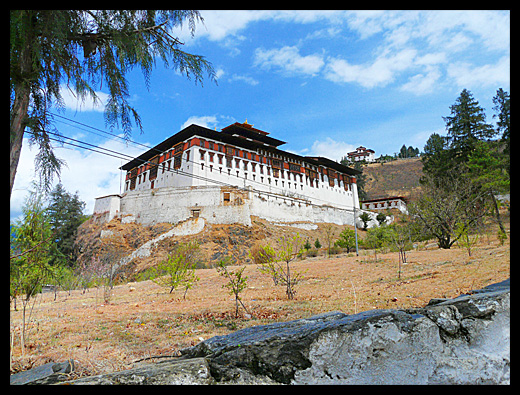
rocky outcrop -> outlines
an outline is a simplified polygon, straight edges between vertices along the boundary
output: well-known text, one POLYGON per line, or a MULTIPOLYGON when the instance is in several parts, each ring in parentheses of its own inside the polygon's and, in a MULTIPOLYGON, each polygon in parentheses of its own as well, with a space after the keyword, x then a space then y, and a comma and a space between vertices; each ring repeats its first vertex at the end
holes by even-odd
POLYGON ((71 373, 74 369, 74 361, 71 360, 59 363, 51 362, 34 368, 29 370, 17 373, 10 376, 10 385, 21 385, 38 383, 37 384, 48 382, 53 383, 58 382, 60 377, 67 378, 66 374, 71 373))
POLYGON ((213 383, 316 384, 508 384, 510 380, 510 289, 508 280, 453 299, 434 299, 426 307, 403 310, 376 310, 349 315, 339 312, 332 312, 294 321, 247 328, 225 336, 214 337, 182 351, 182 358, 106 375, 83 378, 69 383, 82 384, 157 384, 190 383, 209 384, 213 383))

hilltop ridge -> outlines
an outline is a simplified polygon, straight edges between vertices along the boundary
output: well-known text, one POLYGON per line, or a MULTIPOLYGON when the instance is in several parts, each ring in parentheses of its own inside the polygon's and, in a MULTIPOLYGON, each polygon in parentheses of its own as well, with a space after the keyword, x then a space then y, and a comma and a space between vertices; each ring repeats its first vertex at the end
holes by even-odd
POLYGON ((411 198, 420 191, 421 187, 419 183, 420 177, 424 174, 422 170, 423 166, 420 158, 410 158, 406 159, 399 159, 394 161, 383 163, 372 163, 368 164, 363 167, 363 172, 366 176, 365 192, 367 193, 367 199, 370 199, 393 196, 402 196, 411 198))

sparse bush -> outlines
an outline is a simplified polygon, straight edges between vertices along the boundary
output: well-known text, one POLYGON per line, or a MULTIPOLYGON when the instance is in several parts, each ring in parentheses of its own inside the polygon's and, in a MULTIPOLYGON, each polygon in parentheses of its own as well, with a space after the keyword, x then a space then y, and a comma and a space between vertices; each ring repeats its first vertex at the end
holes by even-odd
POLYGON ((363 212, 358 218, 363 222, 363 230, 367 231, 368 223, 369 223, 371 219, 369 214, 367 212, 363 212))
POLYGON ((345 248, 348 252, 350 252, 354 250, 356 245, 355 242, 355 234, 354 230, 347 228, 345 228, 340 234, 338 240, 333 244, 337 247, 345 248))
POLYGON ((374 249, 375 261, 377 263, 377 251, 387 245, 392 241, 390 232, 391 232, 390 228, 384 225, 380 227, 375 227, 368 230, 366 236, 364 240, 364 245, 370 249, 374 249))
POLYGON ((471 257, 472 247, 474 247, 477 243, 479 239, 479 238, 478 234, 474 235, 470 235, 468 229, 463 226, 463 224, 459 224, 459 228, 461 228, 457 230, 460 232, 460 237, 458 241, 456 242, 460 245, 459 246, 466 249, 468 253, 468 256, 471 257))
POLYGON ((376 219, 378 222, 380 226, 385 222, 387 217, 384 213, 380 212, 379 212, 376 217, 376 219))
POLYGON ((275 285, 279 283, 286 286, 286 293, 289 300, 293 300, 295 292, 294 287, 300 282, 303 277, 302 273, 296 272, 291 273, 290 262, 292 261, 302 253, 303 248, 302 241, 298 234, 295 236, 290 238, 285 236, 279 239, 280 248, 278 252, 268 245, 263 247, 264 252, 261 254, 268 259, 266 263, 262 264, 259 270, 263 273, 270 275, 275 282, 275 285))
POLYGON ((251 248, 250 253, 250 257, 252 261, 256 264, 261 265, 267 262, 274 257, 268 255, 268 254, 261 245, 256 244, 251 248))
POLYGON ((316 248, 312 248, 307 251, 307 256, 310 257, 314 257, 318 256, 319 252, 316 248))
POLYGON ((341 253, 343 249, 342 248, 335 245, 329 249, 329 256, 332 255, 336 255, 341 253))
POLYGON ((250 316, 250 313, 242 302, 240 298, 240 294, 247 286, 247 276, 242 276, 245 266, 235 271, 231 271, 226 268, 229 263, 229 256, 217 263, 216 269, 220 276, 226 277, 228 279, 228 283, 222 286, 229 289, 229 294, 235 296, 235 302, 236 308, 235 313, 235 317, 238 318, 239 303, 250 316))
POLYGON ((507 234, 501 230, 499 230, 497 236, 501 246, 503 246, 505 241, 507 240, 507 234))
POLYGON ((170 288, 170 294, 174 289, 184 287, 185 291, 183 296, 184 300, 188 290, 194 286, 199 279, 195 274, 196 256, 200 246, 195 242, 189 242, 184 244, 180 244, 169 254, 167 259, 159 264, 156 269, 156 272, 152 279, 156 284, 170 288))

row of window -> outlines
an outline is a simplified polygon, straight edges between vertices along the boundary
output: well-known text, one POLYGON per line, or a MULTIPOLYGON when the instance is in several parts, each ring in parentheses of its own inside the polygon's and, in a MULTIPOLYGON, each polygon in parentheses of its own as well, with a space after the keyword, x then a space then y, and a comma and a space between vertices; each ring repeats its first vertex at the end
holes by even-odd
POLYGON ((371 203, 363 203, 363 208, 370 209, 384 208, 393 207, 397 207, 399 203, 397 202, 399 201, 391 201, 391 202, 371 203))
MULTIPOLYGON (((127 175, 126 190, 133 190, 136 186, 146 181, 147 169, 151 170, 148 178, 152 183, 152 188, 159 169, 161 167, 161 172, 170 171, 173 163, 173 169, 179 169, 182 164, 182 156, 185 148, 185 162, 190 163, 190 152, 189 148, 198 142, 198 146, 206 148, 198 150, 201 168, 204 168, 205 163, 209 161, 210 171, 214 170, 212 163, 224 164, 224 160, 230 176, 232 168, 240 170, 246 172, 259 173, 262 182, 264 182, 264 174, 270 177, 285 179, 285 174, 290 188, 291 173, 295 188, 297 188, 296 180, 303 184, 303 173, 300 164, 306 166, 305 171, 307 184, 313 187, 319 188, 319 177, 321 173, 321 181, 325 183, 324 174, 328 176, 328 182, 330 187, 340 186, 340 180, 342 180, 345 191, 351 191, 349 177, 327 169, 317 172, 318 168, 309 164, 287 162, 290 170, 284 170, 282 160, 289 159, 272 153, 271 158, 267 158, 269 165, 262 163, 262 157, 256 154, 202 139, 192 139, 185 143, 180 143, 168 151, 151 159, 149 164, 132 169, 127 175), (338 179, 337 186, 333 179, 338 179), (207 150, 218 151, 213 152, 207 150)), ((254 181, 257 175, 252 174, 254 181)), ((279 185, 276 179, 274 184, 279 185)), ((243 174, 247 179, 247 173, 243 174)))
MULTIPOLYGON (((280 161, 272 160, 272 168, 266 165, 265 166, 267 176, 271 176, 271 169, 272 171, 272 177, 285 179, 285 174, 287 174, 287 179, 290 180, 292 175, 293 180, 303 183, 303 174, 299 173, 300 167, 293 167, 291 172, 291 168, 287 171, 280 169, 281 165, 280 161)), ((242 159, 226 156, 226 167, 228 167, 228 174, 231 175, 231 171, 229 169, 233 168, 233 158, 235 163, 234 169, 240 169, 240 164, 242 161, 242 170, 245 172, 249 171, 249 166, 251 166, 251 171, 256 173, 257 163, 247 161, 242 159)), ((209 152, 199 149, 200 160, 205 162, 207 157, 209 162, 210 163, 215 163, 215 153, 209 152)), ((319 188, 318 173, 313 171, 314 175, 306 177, 311 187, 319 188)), ((223 165, 224 155, 220 154, 217 154, 218 165, 223 165)), ((331 188, 335 187, 335 178, 328 177, 329 185, 331 188)), ((264 174, 264 164, 258 164, 260 176, 264 174)), ((344 188, 347 192, 351 190, 350 184, 344 182, 344 188)), ((321 181, 324 182, 324 174, 321 174, 321 181)), ((200 163, 202 169, 204 169, 205 163, 200 163)), ((211 172, 213 169, 213 165, 209 164, 211 172)), ((221 173, 223 168, 219 167, 221 173)), ((239 173, 237 170, 237 177, 239 177, 239 173)), ((247 173, 245 173, 245 177, 247 180, 247 173)), ((255 176, 253 173, 253 180, 255 180, 255 176)), ((284 185, 284 181, 282 181, 282 188, 284 185)), ((261 182, 263 182, 263 177, 261 177, 261 182)), ((269 184, 271 184, 271 180, 269 178, 269 184)), ((340 183, 338 179, 338 188, 340 183)), ((189 150, 187 153, 189 158, 189 150)), ((277 184, 277 180, 275 180, 276 186, 277 184)), ((303 189, 303 185, 301 185, 301 189, 303 189)), ((296 189, 296 182, 294 185, 296 189)))

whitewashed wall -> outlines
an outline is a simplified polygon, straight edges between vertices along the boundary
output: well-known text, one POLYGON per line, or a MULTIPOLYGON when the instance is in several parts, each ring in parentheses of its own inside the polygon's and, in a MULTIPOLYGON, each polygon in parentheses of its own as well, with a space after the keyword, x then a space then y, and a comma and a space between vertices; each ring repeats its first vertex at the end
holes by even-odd
POLYGON ((98 216, 105 216, 104 220, 108 222, 118 214, 120 210, 120 202, 121 198, 120 195, 110 195, 101 197, 95 199, 94 214, 98 216))
MULTIPOLYGON (((221 224, 239 223, 247 226, 251 225, 251 214, 273 222, 291 222, 302 221, 316 223, 335 223, 339 225, 353 225, 354 214, 352 209, 340 209, 330 206, 319 206, 307 201, 292 199, 283 195, 275 195, 228 187, 208 187, 175 188, 169 187, 152 190, 132 191, 126 194, 121 200, 121 213, 123 222, 137 222, 143 224, 151 224, 161 222, 178 223, 194 216, 194 211, 208 223, 221 224), (224 201, 224 193, 230 193, 229 203, 224 201)), ((376 226, 375 214, 368 212, 375 219, 369 223, 369 227, 376 226)), ((357 209, 358 216, 364 211, 357 209)), ((359 219, 358 227, 362 225, 359 219)))

